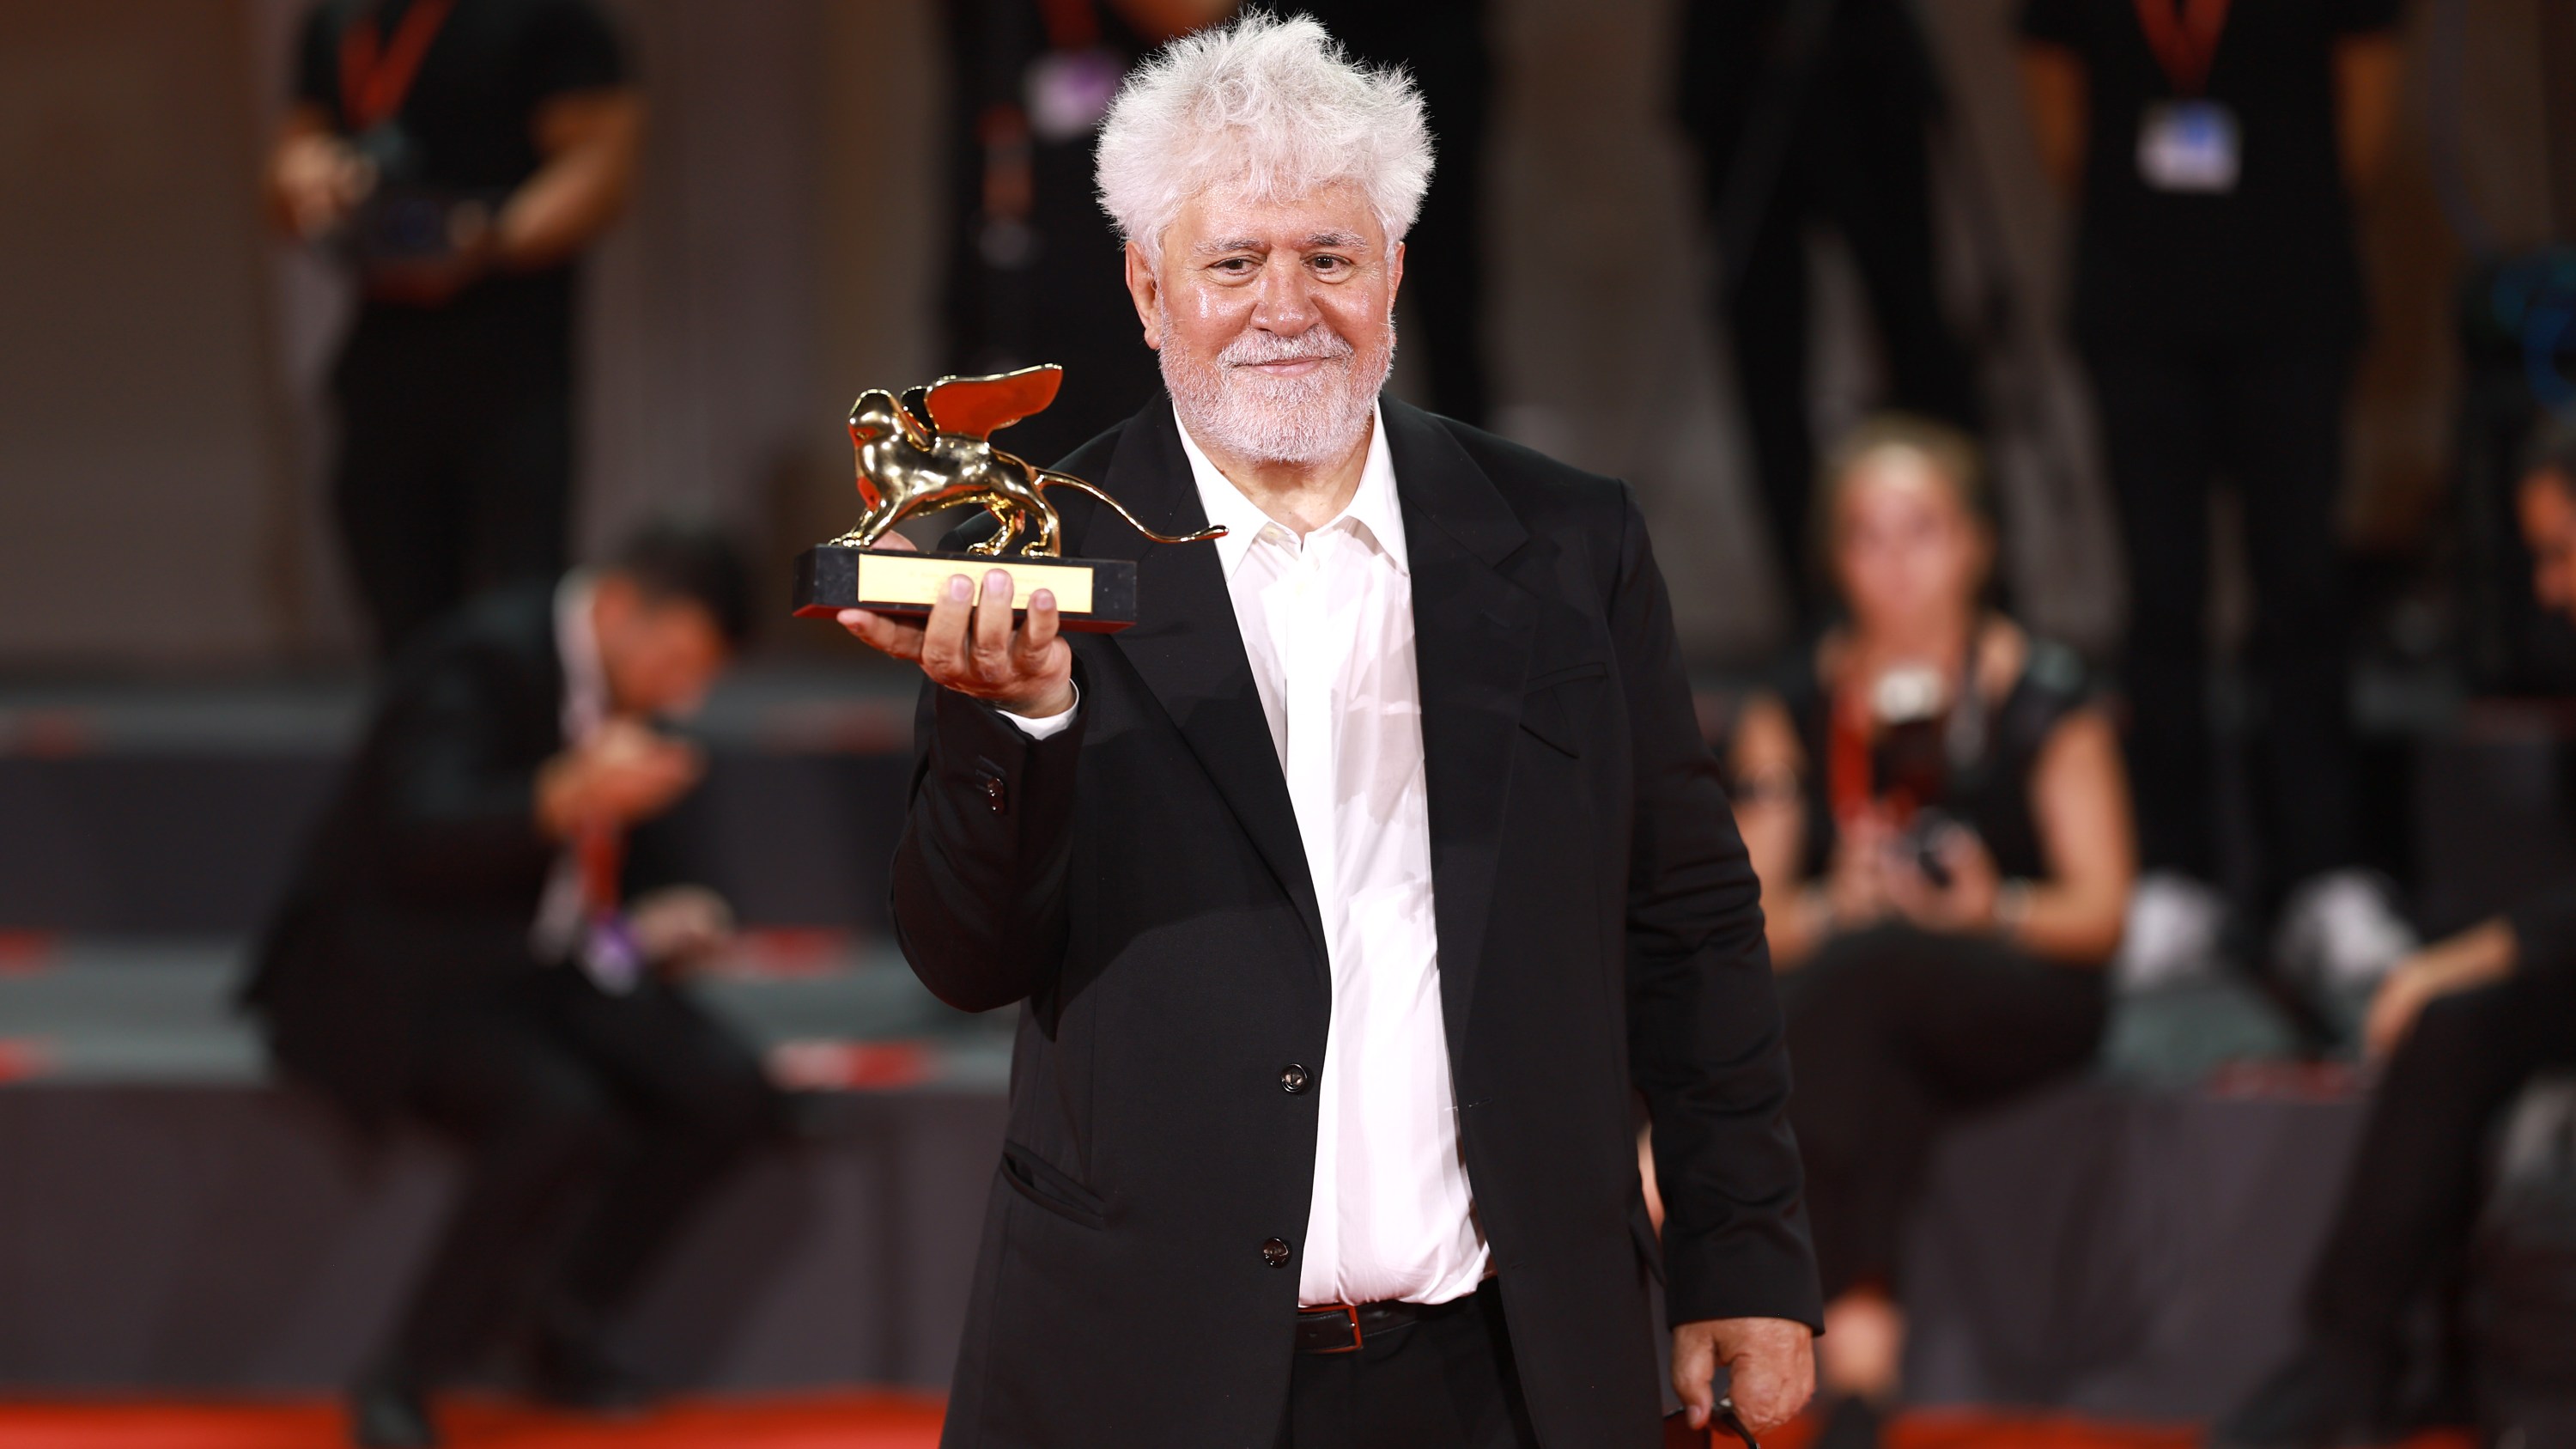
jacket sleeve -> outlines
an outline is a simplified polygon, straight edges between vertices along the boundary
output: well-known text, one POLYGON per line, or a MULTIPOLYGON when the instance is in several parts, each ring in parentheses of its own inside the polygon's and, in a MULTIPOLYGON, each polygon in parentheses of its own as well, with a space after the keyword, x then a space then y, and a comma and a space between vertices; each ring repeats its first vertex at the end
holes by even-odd
MULTIPOLYGON (((1046 988, 1060 967, 1067 938, 1066 880, 1071 851, 1077 768, 1090 707, 1084 703, 1070 726, 1042 740, 1033 739, 996 709, 971 697, 925 682, 917 723, 916 767, 892 874, 892 913, 903 950, 919 978, 938 998, 962 1010, 983 1011, 1012 1003, 1046 988)), ((1077 662, 1076 687, 1086 696, 1077 662)))
POLYGON ((544 871, 555 850, 534 822, 535 782, 539 763, 511 741, 507 725, 513 703, 504 671, 486 657, 462 652, 402 685, 402 696, 391 702, 384 747, 384 822, 391 863, 400 879, 423 895, 475 890, 544 871))
POLYGON ((1665 1210, 1662 1238, 1671 1322, 1757 1316, 1821 1325, 1821 1301, 1803 1199, 1803 1168, 1785 1113, 1791 1084, 1783 1022, 1772 979, 1757 880, 1725 796, 1716 759, 1701 738, 1664 586, 1632 495, 1625 491, 1610 613, 1636 758, 1634 821, 1627 906, 1628 1033, 1632 1076, 1651 1113, 1657 1179, 1665 1210))

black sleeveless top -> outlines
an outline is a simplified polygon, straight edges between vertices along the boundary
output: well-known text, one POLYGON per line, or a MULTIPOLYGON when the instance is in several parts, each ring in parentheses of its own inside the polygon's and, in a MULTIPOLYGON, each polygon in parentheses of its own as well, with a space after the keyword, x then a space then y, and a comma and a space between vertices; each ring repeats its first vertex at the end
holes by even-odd
MULTIPOLYGON (((2063 645, 2031 636, 2020 675, 2000 702, 1989 701, 1974 749, 1952 751, 1940 797, 1920 802, 1972 827, 1981 838, 2005 878, 2037 879, 2048 873, 2031 802, 2032 775, 2047 741, 2069 714, 2091 702, 2095 686, 2081 657, 2063 645)), ((1817 676, 1814 649, 1802 650, 1781 682, 1783 703, 1791 715, 1806 758, 1800 790, 1807 818, 1807 872, 1814 877, 1828 869, 1838 830, 1829 795, 1831 696, 1817 676)))

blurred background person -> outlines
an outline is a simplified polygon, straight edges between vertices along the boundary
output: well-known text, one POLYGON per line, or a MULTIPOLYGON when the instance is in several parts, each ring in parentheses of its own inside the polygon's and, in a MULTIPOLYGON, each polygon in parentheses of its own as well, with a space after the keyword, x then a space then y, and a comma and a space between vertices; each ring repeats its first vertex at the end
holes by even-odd
MULTIPOLYGON (((2366 1045, 2387 1062, 2337 1219, 2308 1280, 2304 1345, 2217 1426, 2214 1442, 2243 1449, 2318 1449, 2400 1431, 2390 1420, 2405 1371, 2400 1339, 2406 1315, 2434 1280, 2438 1263, 2465 1243, 2477 1207, 2490 1124, 2539 1071, 2576 1066, 2576 882, 2407 956, 2380 984, 2366 1020, 2366 1045)), ((2533 561, 2532 588, 2541 605, 2576 619, 2576 427, 2563 423, 2540 440, 2516 498, 2522 534, 2533 561)))
POLYGON ((1437 260, 1409 275, 1404 304, 1413 314, 1406 331, 1428 371, 1427 406, 1433 412, 1478 426, 1488 426, 1491 403, 1485 310, 1484 150, 1490 115, 1493 71, 1485 0, 1414 0, 1400 5, 1378 0, 1299 0, 1286 8, 1314 16, 1358 61, 1373 67, 1400 66, 1413 77, 1423 98, 1441 159, 1406 242, 1409 255, 1437 260))
POLYGON ((2352 210, 2386 154, 2395 100, 2399 0, 2314 0, 2232 5, 2223 0, 2028 0, 2020 19, 2027 100, 2045 167, 2077 205, 2071 325, 2090 377, 2127 565, 2131 605, 2123 674, 2145 878, 2130 956, 2142 977, 2160 977, 2215 957, 2226 912, 2219 893, 2210 681, 2212 495, 2223 479, 2239 501, 2255 606, 2245 677, 2255 688, 2261 906, 2278 909, 2282 943, 2309 941, 2328 980, 2367 978, 2412 943, 2383 887, 2358 868, 2357 776, 2349 710, 2348 565, 2339 535, 2346 400, 2366 321, 2352 210))
POLYGON ((703 772, 698 750, 655 730, 654 719, 693 708, 744 637, 750 618, 746 570, 719 535, 663 524, 643 531, 606 568, 494 593, 433 628, 399 662, 263 944, 246 994, 280 1066, 370 1123, 416 1116, 466 1143, 467 1180, 386 1344, 352 1394, 354 1441, 378 1447, 437 1443, 423 1393, 471 1368, 499 1329, 535 1312, 534 1386, 569 1407, 616 1408, 636 1401, 645 1385, 606 1353, 602 1332, 693 1203, 774 1124, 778 1103, 755 1057, 670 979, 724 943, 731 917, 721 897, 685 883, 686 841, 645 827, 688 796, 703 772))
POLYGON ((1758 872, 1799 1081, 1789 1109, 1805 1162, 1828 1328, 1820 1347, 1828 1445, 1869 1444, 1900 1385, 1904 1318, 1892 1300, 1900 1242, 1934 1138, 1946 1121, 2081 1070, 2095 1057, 2108 1010, 2101 966, 2117 947, 2135 868, 2128 793, 2115 734, 2073 652, 2032 635, 1983 604, 1995 551, 1972 445, 1947 426, 1893 416, 1864 425, 1833 452, 1821 481, 1821 541, 1849 620, 1799 657, 1780 693, 1751 699, 1729 749, 1738 818, 1758 872))
POLYGON ((1097 199, 1093 181, 1096 129, 1130 68, 1155 45, 1231 14, 1236 0, 948 0, 950 222, 944 303, 949 373, 975 376, 1051 362, 1065 366, 1063 390, 1047 410, 1012 427, 1006 447, 1040 464, 1054 461, 1136 411, 1160 386, 1152 351, 1144 345, 1120 278, 1121 246, 1097 199))
POLYGON ((1929 136, 1944 107, 1939 73, 1907 0, 1691 0, 1680 57, 1680 120, 1698 147, 1703 198, 1717 231, 1721 278, 1716 294, 1776 557, 1801 620, 1812 629, 1822 595, 1806 542, 1817 453, 1809 390, 1811 232, 1827 227, 1844 243, 1857 269, 1875 326, 1883 372, 1881 403, 1975 429, 1981 410, 1970 360, 1943 314, 1935 282, 1929 136))
POLYGON ((557 577, 566 565, 573 457, 575 262, 622 211, 635 174, 643 113, 608 21, 591 0, 322 0, 306 16, 294 65, 295 100, 273 148, 266 181, 279 224, 348 263, 360 300, 331 378, 339 435, 333 486, 336 521, 382 657, 391 657, 419 630, 483 587, 557 577))

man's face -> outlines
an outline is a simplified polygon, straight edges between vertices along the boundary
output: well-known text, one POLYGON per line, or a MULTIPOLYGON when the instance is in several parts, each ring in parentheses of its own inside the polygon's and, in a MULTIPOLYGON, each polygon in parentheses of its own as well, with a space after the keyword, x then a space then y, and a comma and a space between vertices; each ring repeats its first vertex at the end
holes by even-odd
POLYGON ((695 708, 729 660, 729 650, 722 632, 705 606, 687 600, 652 598, 630 580, 613 574, 600 581, 595 610, 602 665, 615 711, 626 714, 684 715, 695 708))
POLYGON ((2519 490, 2518 507, 2523 537, 2534 562, 2534 591, 2541 603, 2576 618, 2576 491, 2576 482, 2551 469, 2528 476, 2519 490))
POLYGON ((1292 200, 1265 202, 1205 193, 1188 204, 1163 235, 1160 264, 1149 268, 1139 248, 1127 249, 1127 282, 1180 417, 1201 442, 1262 461, 1324 462, 1357 444, 1394 356, 1392 309, 1402 274, 1403 247, 1390 243, 1360 187, 1340 182, 1292 200))

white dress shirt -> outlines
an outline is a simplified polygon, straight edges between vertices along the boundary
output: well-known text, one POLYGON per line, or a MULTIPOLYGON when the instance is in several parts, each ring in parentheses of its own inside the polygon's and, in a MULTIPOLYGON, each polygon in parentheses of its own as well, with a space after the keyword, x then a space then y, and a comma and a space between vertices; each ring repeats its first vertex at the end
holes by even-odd
MULTIPOLYGON (((584 569, 566 574, 554 593, 554 626, 565 686, 559 718, 562 738, 566 748, 580 747, 607 724, 611 702, 594 619, 597 577, 584 569)), ((619 995, 633 989, 639 973, 633 961, 589 950, 589 927, 578 845, 568 841, 558 852, 531 929, 530 944, 539 961, 571 961, 585 971, 602 990, 619 995)))
MULTIPOLYGON (((1357 493, 1339 516, 1300 539, 1232 485, 1183 428, 1180 434, 1208 520, 1229 530, 1215 543, 1259 696, 1287 784, 1324 928, 1332 991, 1323 1070, 1310 1218, 1301 1250, 1300 1303, 1444 1302, 1475 1291, 1491 1259, 1477 1222, 1460 1146, 1441 1004, 1415 635, 1406 540, 1382 417, 1376 417, 1357 493)), ((1043 721, 1014 720, 1041 739, 1071 724, 1072 710, 1043 721)))
POLYGON ((1301 1255, 1300 1302, 1447 1301, 1474 1291, 1489 1267, 1460 1148, 1441 1003, 1415 633, 1405 532, 1382 417, 1376 417, 1357 493, 1339 516, 1303 537, 1270 518, 1218 471, 1184 428, 1180 433, 1208 519, 1229 529, 1216 543, 1250 664, 1288 787, 1324 927, 1332 984, 1310 1216, 1301 1255))

